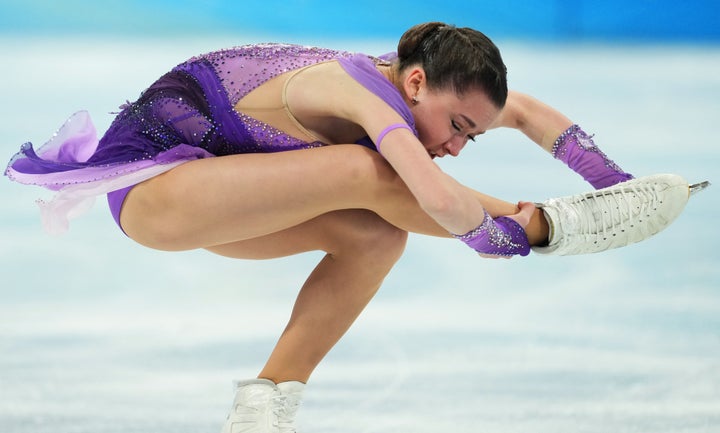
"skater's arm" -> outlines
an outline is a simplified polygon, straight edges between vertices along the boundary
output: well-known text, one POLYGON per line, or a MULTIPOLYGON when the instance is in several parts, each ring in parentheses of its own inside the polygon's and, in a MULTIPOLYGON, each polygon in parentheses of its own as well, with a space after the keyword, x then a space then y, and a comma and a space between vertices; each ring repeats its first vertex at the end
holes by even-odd
POLYGON ((491 127, 506 127, 520 130, 529 138, 557 159, 579 174, 595 188, 604 188, 633 178, 632 174, 623 171, 617 164, 606 156, 595 144, 591 135, 586 134, 578 125, 574 125, 570 119, 555 109, 528 95, 512 91, 508 95, 507 103, 491 127))
POLYGON ((506 104, 497 120, 493 123, 492 128, 506 127, 519 130, 534 142, 550 153, 557 138, 573 124, 570 119, 552 107, 526 94, 510 90, 506 104))
MULTIPOLYGON (((480 225, 484 218, 484 208, 474 195, 450 176, 442 171, 409 127, 389 129, 391 125, 406 125, 405 120, 398 112, 348 74, 340 64, 329 62, 312 68, 309 72, 300 73, 293 78, 286 90, 288 105, 297 119, 343 119, 360 126, 375 143, 381 153, 403 181, 416 199, 421 208, 439 224, 451 233, 463 234, 480 225)), ((447 129, 452 127, 448 119, 447 129)))
MULTIPOLYGON (((517 254, 526 255, 529 251, 528 241, 522 225, 527 218, 509 218, 494 220, 485 210, 475 193, 441 170, 433 160, 429 152, 397 110, 358 82, 335 62, 313 67, 312 72, 297 75, 287 88, 287 103, 297 119, 343 119, 361 127, 374 142, 379 152, 394 170, 417 201, 419 207, 445 229, 476 251, 480 253, 507 256, 517 254)), ((473 122, 468 122, 459 128, 449 114, 445 128, 455 135, 447 139, 464 140, 485 130, 473 122)), ((420 67, 410 71, 409 76, 425 78, 420 67)), ((493 111, 485 120, 477 119, 487 125, 498 111, 493 111)), ((527 214, 533 211, 532 206, 525 206, 527 214)))

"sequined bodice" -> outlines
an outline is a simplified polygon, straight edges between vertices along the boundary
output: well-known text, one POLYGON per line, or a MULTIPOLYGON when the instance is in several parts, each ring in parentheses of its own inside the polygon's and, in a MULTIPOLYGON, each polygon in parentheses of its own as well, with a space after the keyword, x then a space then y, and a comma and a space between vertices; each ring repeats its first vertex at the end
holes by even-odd
POLYGON ((240 99, 259 86, 277 75, 324 61, 351 57, 352 53, 321 48, 282 44, 258 44, 222 50, 191 58, 185 64, 204 60, 209 62, 215 70, 227 93, 230 104, 234 106, 240 99))
MULTIPOLYGON (((321 48, 279 44, 265 44, 239 47, 213 52, 192 58, 182 63, 159 79, 143 92, 139 99, 126 107, 118 116, 98 145, 97 150, 87 162, 93 164, 118 163, 124 161, 151 160, 183 146, 190 146, 216 156, 247 153, 275 152, 323 146, 322 142, 308 142, 290 135, 246 114, 237 113, 235 104, 259 86, 278 75, 322 62, 336 60, 351 76, 401 114, 410 126, 415 126, 412 116, 398 91, 375 67, 377 59, 365 55, 321 48)), ((356 143, 374 148, 372 141, 365 137, 356 143)))
MULTIPOLYGON (((282 44, 260 44, 262 45, 243 46, 214 52, 192 58, 175 69, 189 71, 199 64, 207 64, 211 66, 218 78, 225 92, 229 106, 233 107, 246 95, 267 81, 281 74, 325 61, 351 57, 352 53, 321 48, 282 44)), ((250 142, 238 143, 244 152, 269 152, 321 146, 321 142, 307 142, 289 135, 246 114, 234 113, 239 121, 243 123, 251 139, 250 142)))

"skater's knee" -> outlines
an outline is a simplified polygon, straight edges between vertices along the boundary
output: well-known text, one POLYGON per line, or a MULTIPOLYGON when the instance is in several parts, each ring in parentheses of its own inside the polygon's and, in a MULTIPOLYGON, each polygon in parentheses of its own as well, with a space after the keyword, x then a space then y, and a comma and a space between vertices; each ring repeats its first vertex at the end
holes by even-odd
POLYGON ((363 260, 371 264, 375 264, 391 267, 400 257, 404 251, 408 236, 407 232, 396 227, 369 211, 351 211, 357 213, 356 217, 351 219, 336 232, 333 248, 328 252, 335 255, 347 255, 355 260, 363 260))
POLYGON ((357 246, 365 252, 367 252, 372 259, 386 262, 394 265, 403 253, 405 249, 408 237, 408 233, 390 224, 383 220, 374 227, 372 227, 368 230, 363 230, 358 240, 357 246))

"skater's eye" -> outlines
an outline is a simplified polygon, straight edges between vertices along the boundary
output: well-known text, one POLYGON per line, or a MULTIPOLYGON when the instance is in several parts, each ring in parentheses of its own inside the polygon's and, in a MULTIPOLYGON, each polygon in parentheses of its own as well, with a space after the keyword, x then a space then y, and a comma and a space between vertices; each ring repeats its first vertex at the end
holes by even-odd
MULTIPOLYGON (((451 122, 452 128, 459 132, 463 131, 462 130, 462 127, 454 120, 452 120, 451 122)), ((475 142, 475 139, 473 135, 468 135, 466 136, 468 140, 475 142)))

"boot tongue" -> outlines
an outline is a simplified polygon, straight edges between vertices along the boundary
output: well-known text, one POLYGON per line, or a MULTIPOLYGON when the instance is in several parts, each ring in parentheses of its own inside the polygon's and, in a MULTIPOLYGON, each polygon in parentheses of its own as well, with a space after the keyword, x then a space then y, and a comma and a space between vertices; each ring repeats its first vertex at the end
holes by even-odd
POLYGON ((282 394, 298 394, 303 392, 305 385, 304 383, 297 381, 289 381, 287 382, 282 382, 277 384, 277 388, 281 391, 282 394))

